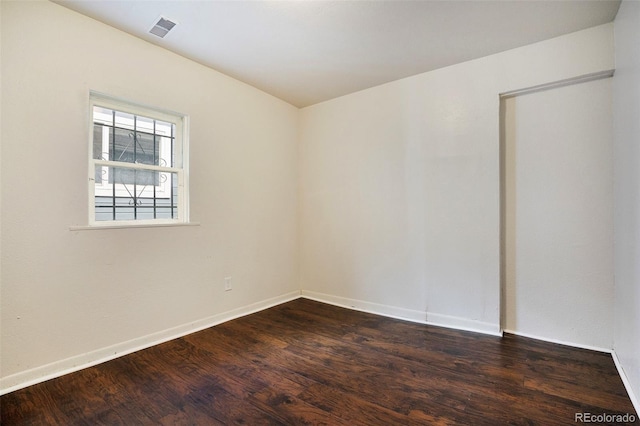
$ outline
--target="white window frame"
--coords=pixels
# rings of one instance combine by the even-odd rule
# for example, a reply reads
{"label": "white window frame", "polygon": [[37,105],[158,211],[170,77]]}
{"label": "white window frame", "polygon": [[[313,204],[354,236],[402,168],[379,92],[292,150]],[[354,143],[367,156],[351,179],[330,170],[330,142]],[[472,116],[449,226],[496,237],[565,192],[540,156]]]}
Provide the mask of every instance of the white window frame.
{"label": "white window frame", "polygon": [[[90,227],[126,227],[180,224],[189,224],[188,181],[188,135],[189,121],[188,116],[170,111],[149,107],[95,92],[91,92],[89,105],[88,186],[88,222]],[[96,193],[95,170],[98,166],[113,167],[122,167],[128,169],[175,173],[178,179],[177,188],[177,218],[127,220],[96,220],[95,213],[95,201]],[[174,144],[175,166],[169,167],[137,163],[114,161],[93,158],[94,116],[94,107],[100,107],[175,124]],[[116,187],[116,195],[128,196],[126,189]],[[165,190],[162,186],[156,187],[161,192]],[[156,198],[169,198],[166,196],[160,196]],[[100,196],[100,187],[97,196]],[[170,189],[170,181],[167,185]],[[102,151],[108,153],[107,149]],[[103,147],[105,142],[103,137]]]}

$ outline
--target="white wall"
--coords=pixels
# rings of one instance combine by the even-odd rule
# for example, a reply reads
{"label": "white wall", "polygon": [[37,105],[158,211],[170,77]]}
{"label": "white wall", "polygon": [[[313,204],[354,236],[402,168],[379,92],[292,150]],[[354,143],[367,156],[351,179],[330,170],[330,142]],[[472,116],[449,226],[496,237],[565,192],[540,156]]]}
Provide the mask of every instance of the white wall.
{"label": "white wall", "polygon": [[357,308],[424,321],[494,333],[500,329],[500,265],[499,94],[515,90],[597,72],[613,69],[613,26],[608,24],[525,47],[408,78],[306,108],[301,111],[300,174],[300,280],[304,295]]}
{"label": "white wall", "polygon": [[[2,225],[1,388],[6,388],[157,341],[243,312],[298,295],[297,268],[297,109],[271,96],[165,50],[49,2],[2,2]],[[70,225],[87,225],[88,92],[92,90],[187,114],[191,120],[191,219],[201,226],[114,230],[70,231]],[[223,277],[233,276],[234,290],[223,292]]]}
{"label": "white wall", "polygon": [[505,329],[511,332],[577,345],[610,350],[613,346],[613,160],[611,78],[586,82],[505,99],[505,163],[507,211],[505,217],[507,224]]}
{"label": "white wall", "polygon": [[613,86],[614,104],[614,159],[615,205],[614,209],[615,225],[615,304],[614,349],[626,376],[636,408],[640,408],[640,50],[640,3],[633,1],[624,1],[621,5],[615,21],[616,59],[616,73]]}

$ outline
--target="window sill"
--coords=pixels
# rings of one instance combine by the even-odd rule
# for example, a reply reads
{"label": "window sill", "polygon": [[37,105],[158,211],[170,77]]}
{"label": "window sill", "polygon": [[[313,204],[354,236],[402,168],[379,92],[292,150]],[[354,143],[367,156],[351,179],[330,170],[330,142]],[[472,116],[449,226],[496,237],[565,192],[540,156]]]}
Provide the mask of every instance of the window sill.
{"label": "window sill", "polygon": [[196,222],[191,222],[187,223],[163,223],[153,224],[149,223],[141,224],[116,224],[110,225],[88,226],[70,226],[69,229],[71,231],[86,231],[117,229],[144,228],[150,228],[173,227],[183,227],[200,226],[200,223]]}

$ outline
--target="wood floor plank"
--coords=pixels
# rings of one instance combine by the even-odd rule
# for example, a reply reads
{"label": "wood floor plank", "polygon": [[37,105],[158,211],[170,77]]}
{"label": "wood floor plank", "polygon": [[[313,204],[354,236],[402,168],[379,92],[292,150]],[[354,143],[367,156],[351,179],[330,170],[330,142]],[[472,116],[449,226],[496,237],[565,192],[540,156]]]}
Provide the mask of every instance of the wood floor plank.
{"label": "wood floor plank", "polygon": [[445,420],[436,416],[424,415],[419,419],[410,417],[368,401],[359,396],[352,394],[348,394],[330,386],[320,384],[316,384],[306,389],[299,397],[303,400],[328,412],[334,413],[352,424],[362,423],[366,425],[392,425],[401,424],[407,426],[417,426],[424,425],[426,421],[429,424],[446,424]]}
{"label": "wood floor plank", "polygon": [[602,410],[606,409],[612,412],[619,412],[628,407],[628,398],[613,394],[603,391],[591,390],[584,392],[583,387],[571,384],[564,381],[558,381],[552,382],[538,378],[527,378],[525,381],[525,388],[530,389],[534,389],[545,394],[552,395],[595,407]]}
{"label": "wood floor plank", "polygon": [[38,384],[22,390],[0,397],[0,422],[3,424],[31,424],[36,425],[59,424],[64,424],[69,422],[69,418],[57,408],[57,403],[54,397],[50,395],[42,384]]}
{"label": "wood floor plank", "polygon": [[[256,401],[263,409],[268,411],[273,417],[278,419],[285,424],[290,425],[353,425],[353,423],[342,419],[323,409],[310,404],[292,395],[273,388],[268,388],[252,395],[251,399]],[[357,425],[365,425],[357,421]]]}
{"label": "wood floor plank", "polygon": [[463,425],[530,424],[551,425],[574,424],[575,413],[631,413],[638,419],[609,354],[573,348],[510,335],[501,338],[407,322],[341,308],[305,299],[299,299],[71,374],[0,396],[0,418],[3,425],[145,425],[150,424],[173,425],[207,424],[282,425],[315,424],[340,425]]}

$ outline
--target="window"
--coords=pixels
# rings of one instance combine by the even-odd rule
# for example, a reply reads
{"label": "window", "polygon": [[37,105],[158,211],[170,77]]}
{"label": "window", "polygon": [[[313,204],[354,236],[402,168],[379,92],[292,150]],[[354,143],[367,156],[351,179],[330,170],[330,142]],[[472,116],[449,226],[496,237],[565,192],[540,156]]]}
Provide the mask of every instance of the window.
{"label": "window", "polygon": [[187,116],[143,107],[97,94],[92,94],[90,105],[91,125],[89,173],[89,224],[97,226],[140,224],[183,223],[188,221],[187,201],[188,189],[187,180]]}

